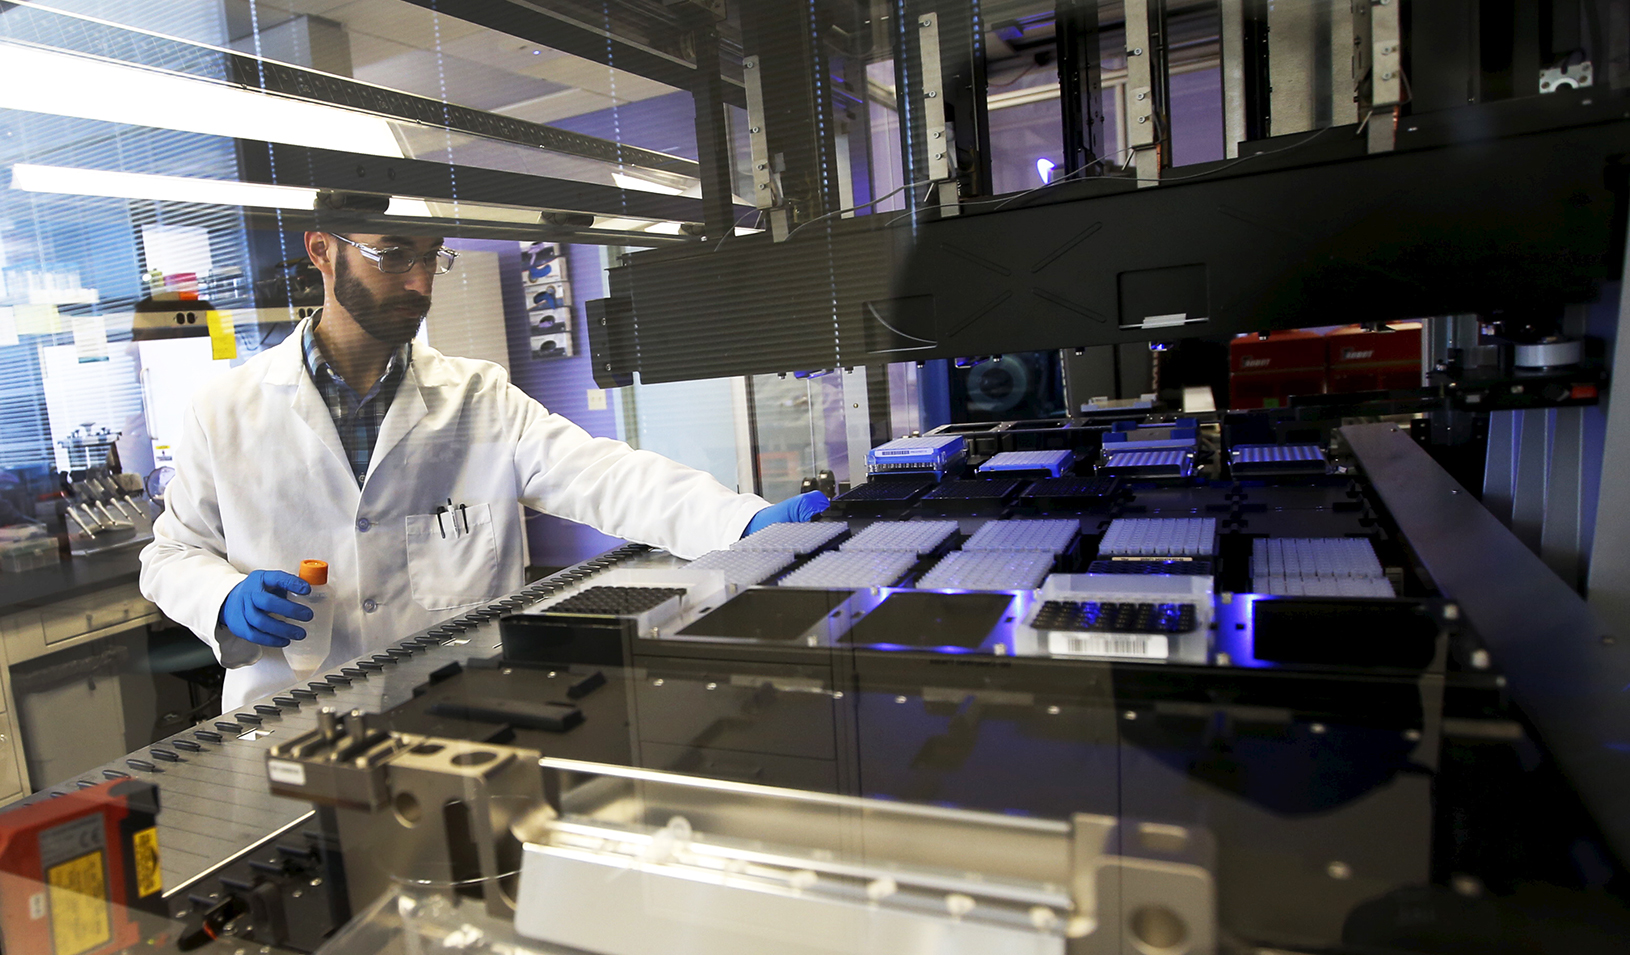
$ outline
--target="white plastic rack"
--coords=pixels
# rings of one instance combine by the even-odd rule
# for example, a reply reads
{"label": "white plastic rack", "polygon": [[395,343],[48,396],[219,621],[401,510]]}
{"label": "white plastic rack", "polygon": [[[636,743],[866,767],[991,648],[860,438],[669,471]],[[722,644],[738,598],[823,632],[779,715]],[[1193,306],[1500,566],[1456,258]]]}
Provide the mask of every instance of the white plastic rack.
{"label": "white plastic rack", "polygon": [[836,521],[823,521],[810,523],[780,523],[774,524],[731,544],[729,549],[733,551],[758,551],[787,552],[799,555],[812,553],[848,531],[848,524]]}
{"label": "white plastic rack", "polygon": [[1098,552],[1101,557],[1123,557],[1211,556],[1216,554],[1217,541],[1216,518],[1165,518],[1133,519],[1123,518],[1112,521],[1105,533]]}
{"label": "white plastic rack", "polygon": [[999,520],[986,522],[962,546],[962,551],[1043,551],[1056,555],[1067,551],[1080,529],[1078,520],[1061,519],[1057,520]]}
{"label": "white plastic rack", "polygon": [[1282,596],[1321,596],[1375,598],[1391,598],[1397,596],[1389,580],[1382,578],[1334,577],[1289,578],[1281,577],[1266,577],[1253,579],[1253,588],[1256,592]]}
{"label": "white plastic rack", "polygon": [[1293,538],[1259,539],[1253,541],[1253,576],[1316,577],[1384,577],[1384,570],[1368,538]]}
{"label": "white plastic rack", "polygon": [[1254,590],[1259,593],[1306,596],[1394,597],[1395,593],[1368,538],[1281,538],[1253,540],[1252,573]]}
{"label": "white plastic rack", "polygon": [[934,551],[959,530],[956,521],[880,521],[872,524],[841,545],[840,549],[845,552],[901,552],[919,555]]}
{"label": "white plastic rack", "polygon": [[787,551],[721,550],[708,553],[687,565],[690,569],[718,571],[728,583],[740,586],[751,586],[762,582],[789,566],[797,559],[797,555]]}
{"label": "white plastic rack", "polygon": [[1053,553],[1041,551],[994,551],[976,552],[961,551],[948,554],[914,585],[920,589],[1004,590],[1031,590],[1039,586],[1052,568],[1054,561]]}
{"label": "white plastic rack", "polygon": [[820,554],[808,563],[780,580],[779,586],[849,589],[892,586],[916,563],[915,553],[892,551],[840,551]]}

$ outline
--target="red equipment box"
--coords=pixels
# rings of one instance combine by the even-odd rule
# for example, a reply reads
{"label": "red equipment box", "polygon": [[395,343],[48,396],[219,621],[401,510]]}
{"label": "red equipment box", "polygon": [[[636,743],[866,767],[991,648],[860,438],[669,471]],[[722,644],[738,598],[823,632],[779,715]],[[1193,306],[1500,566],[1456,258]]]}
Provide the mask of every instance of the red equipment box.
{"label": "red equipment box", "polygon": [[1377,390],[1418,388],[1422,386],[1421,322],[1397,322],[1386,326],[1386,330],[1371,331],[1354,325],[1333,330],[1326,335],[1329,367],[1329,391],[1339,393]]}
{"label": "red equipment box", "polygon": [[1284,407],[1292,395],[1318,395],[1326,391],[1326,344],[1324,336],[1314,332],[1288,330],[1271,332],[1266,339],[1255,333],[1236,336],[1230,343],[1230,406],[1235,409]]}
{"label": "red equipment box", "polygon": [[138,911],[163,914],[162,883],[155,817],[158,811],[158,790],[152,783],[123,779],[67,793],[0,814],[0,944],[4,951],[36,955],[100,955],[129,948],[142,940],[142,928],[136,917]]}

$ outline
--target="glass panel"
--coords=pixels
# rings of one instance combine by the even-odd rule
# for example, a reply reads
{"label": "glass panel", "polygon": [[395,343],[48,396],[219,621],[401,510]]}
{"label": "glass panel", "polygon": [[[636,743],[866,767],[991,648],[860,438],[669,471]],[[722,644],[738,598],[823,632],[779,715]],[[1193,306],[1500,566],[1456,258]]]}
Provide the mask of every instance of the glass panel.
{"label": "glass panel", "polygon": [[[1604,405],[1620,299],[1626,14],[1619,2],[1520,4],[1010,0],[790,4],[704,0],[173,0],[0,2],[0,931],[9,952],[113,950],[964,953],[1386,953],[1618,951],[1626,938],[1623,701],[1615,485],[1596,476],[1624,436]],[[358,247],[399,250],[382,270]]]}

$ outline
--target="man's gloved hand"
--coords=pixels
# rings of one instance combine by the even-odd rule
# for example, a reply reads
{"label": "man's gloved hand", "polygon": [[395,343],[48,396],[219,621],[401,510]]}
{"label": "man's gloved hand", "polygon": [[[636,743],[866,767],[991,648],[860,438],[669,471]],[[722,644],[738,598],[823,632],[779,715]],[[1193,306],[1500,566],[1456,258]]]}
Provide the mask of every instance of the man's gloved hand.
{"label": "man's gloved hand", "polygon": [[807,522],[826,509],[830,502],[826,495],[819,491],[810,491],[762,509],[750,520],[744,532],[744,537],[775,523],[790,523]]}
{"label": "man's gloved hand", "polygon": [[293,574],[272,570],[254,570],[230,592],[220,611],[220,622],[233,634],[247,641],[264,646],[280,648],[288,646],[291,641],[305,639],[304,629],[271,616],[275,614],[303,622],[313,618],[311,607],[286,599],[289,593],[300,595],[310,594],[310,585]]}

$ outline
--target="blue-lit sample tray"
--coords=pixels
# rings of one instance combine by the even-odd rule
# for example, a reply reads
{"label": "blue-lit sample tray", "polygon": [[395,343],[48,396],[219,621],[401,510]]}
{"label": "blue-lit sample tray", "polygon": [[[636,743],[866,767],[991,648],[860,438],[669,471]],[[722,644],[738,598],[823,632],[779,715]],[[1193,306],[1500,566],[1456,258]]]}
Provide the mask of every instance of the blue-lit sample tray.
{"label": "blue-lit sample tray", "polygon": [[919,555],[931,553],[946,544],[958,531],[958,524],[953,521],[879,521],[868,526],[841,545],[842,552],[863,552],[872,551],[905,553]]}
{"label": "blue-lit sample tray", "polygon": [[1237,477],[1300,474],[1323,474],[1327,468],[1327,460],[1321,448],[1313,444],[1296,444],[1292,445],[1239,445],[1230,449],[1229,460],[1231,473]]}
{"label": "blue-lit sample tray", "polygon": [[1073,463],[1075,456],[1073,452],[1064,450],[1000,452],[977,467],[976,473],[986,476],[1009,475],[1019,477],[1060,477]]}
{"label": "blue-lit sample tray", "polygon": [[842,522],[821,521],[808,523],[780,523],[774,524],[731,544],[729,549],[735,551],[756,551],[787,552],[799,555],[814,553],[848,532],[848,525]]}
{"label": "blue-lit sample tray", "polygon": [[867,452],[867,470],[872,473],[884,473],[892,471],[925,471],[943,475],[949,469],[966,458],[966,441],[959,435],[932,435],[895,439]]}
{"label": "blue-lit sample tray", "polygon": [[782,578],[778,583],[785,587],[806,587],[830,589],[855,589],[892,586],[915,565],[918,555],[913,551],[886,550],[872,551],[845,551],[822,553],[808,563]]}
{"label": "blue-lit sample tray", "polygon": [[1112,522],[1104,533],[1098,552],[1100,557],[1135,557],[1214,556],[1217,548],[1217,521],[1213,518],[1122,518]]}
{"label": "blue-lit sample tray", "polygon": [[1079,521],[1071,519],[1044,520],[1013,520],[987,521],[961,546],[963,551],[1038,551],[1056,555],[1069,551],[1080,529]]}
{"label": "blue-lit sample tray", "polygon": [[1110,450],[1106,447],[1101,468],[1105,472],[1126,477],[1159,478],[1186,478],[1192,475],[1194,468],[1194,450],[1184,448]]}
{"label": "blue-lit sample tray", "polygon": [[1037,588],[1053,568],[1056,559],[1052,553],[1044,551],[989,551],[979,552],[959,551],[948,554],[916,582],[917,589],[988,590],[1024,590]]}

